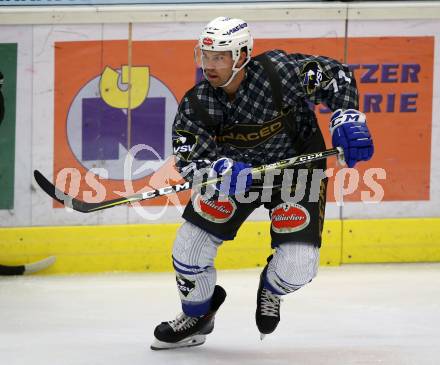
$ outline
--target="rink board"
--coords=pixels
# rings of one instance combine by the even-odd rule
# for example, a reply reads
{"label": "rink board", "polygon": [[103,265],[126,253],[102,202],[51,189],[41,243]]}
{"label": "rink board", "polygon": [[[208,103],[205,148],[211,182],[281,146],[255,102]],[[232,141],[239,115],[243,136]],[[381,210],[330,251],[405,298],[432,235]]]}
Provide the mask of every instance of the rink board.
{"label": "rink board", "polygon": [[[84,226],[5,228],[0,229],[0,263],[5,264],[15,264],[31,262],[52,255],[57,257],[57,263],[44,273],[75,273],[116,271],[155,272],[173,270],[171,260],[172,244],[179,224]],[[425,262],[440,261],[440,218],[426,219],[349,220],[327,220],[324,227],[321,255],[321,265],[338,265],[342,263],[407,262]],[[245,222],[234,241],[225,242],[219,251],[216,261],[217,269],[235,269],[265,266],[266,257],[271,253],[269,227],[269,222]]]}
{"label": "rink board", "polygon": [[373,220],[349,220],[343,221],[343,235],[342,256],[341,261],[344,263],[374,263],[397,262],[413,262],[415,261],[426,262],[440,261],[440,219],[436,218],[422,218],[420,219],[395,219]]}
{"label": "rink board", "polygon": [[[5,264],[15,264],[34,261],[50,255],[54,255],[58,258],[56,264],[45,273],[53,273],[104,272],[109,271],[149,271],[156,272],[173,270],[171,260],[172,245],[178,228],[181,224],[152,224],[148,225],[79,226],[10,228],[0,229],[0,235],[4,238],[0,243],[0,263]],[[235,269],[265,266],[267,256],[271,254],[269,223],[255,222],[247,222],[241,228],[235,240],[225,242],[219,251],[216,261],[216,266],[220,269]],[[321,263],[328,265],[336,265],[340,264],[341,240],[340,222],[336,221],[328,221],[325,226],[324,239],[327,243],[322,251]]]}
{"label": "rink board", "polygon": [[[359,188],[343,198],[348,204],[341,207],[335,203],[337,187],[330,177],[326,217],[332,219],[380,219],[434,217],[440,213],[440,112],[439,64],[440,44],[440,4],[410,5],[315,4],[310,8],[300,4],[266,4],[263,8],[252,6],[231,9],[225,5],[203,9],[178,9],[122,8],[103,7],[97,11],[90,8],[57,8],[36,12],[31,9],[0,11],[0,43],[19,50],[6,67],[0,65],[7,81],[2,90],[9,95],[16,94],[16,106],[8,100],[8,114],[16,109],[15,125],[16,135],[15,151],[10,147],[7,156],[15,161],[15,175],[11,170],[6,174],[14,189],[0,189],[8,203],[0,204],[0,227],[145,224],[145,217],[129,206],[106,210],[92,215],[73,214],[52,201],[36,186],[32,173],[36,168],[55,183],[66,168],[81,175],[77,197],[82,200],[120,197],[117,192],[128,192],[125,182],[136,191],[152,179],[150,172],[162,165],[146,153],[139,157],[139,166],[135,165],[136,176],[121,176],[128,147],[141,142],[156,148],[163,160],[171,154],[171,127],[177,104],[186,90],[196,82],[200,74],[193,62],[193,47],[203,25],[215,15],[226,11],[249,20],[255,39],[255,54],[273,48],[309,54],[322,54],[348,63],[354,71],[360,92],[360,109],[366,113],[375,144],[375,154],[372,160],[356,166]],[[130,123],[125,105],[118,104],[124,92],[115,81],[112,85],[111,101],[100,98],[100,80],[114,80],[115,70],[123,74],[124,67],[145,76],[134,78],[143,81],[138,90],[149,90],[142,104],[132,110]],[[162,198],[143,206],[145,214],[154,215],[155,224],[179,223],[181,215],[177,202]],[[376,204],[366,204],[372,188],[365,183],[369,169],[383,169],[387,177],[372,179],[384,189]],[[331,112],[321,105],[315,108],[327,142],[331,146],[327,125]],[[6,136],[4,128],[13,128],[12,113],[0,128],[0,136]],[[267,218],[267,212],[261,210],[250,219],[260,221]],[[128,144],[128,126],[131,122],[134,129]],[[87,174],[93,177],[93,187],[86,180]],[[329,168],[335,168],[334,159],[329,159]],[[148,168],[141,170],[142,162],[148,162]],[[166,214],[156,214],[168,205]],[[186,195],[180,203],[184,205],[190,195]],[[110,120],[114,121],[110,129],[105,122]]]}
{"label": "rink board", "polygon": [[[326,55],[349,64],[355,74],[360,92],[360,109],[366,113],[375,144],[375,155],[371,161],[357,165],[352,175],[358,178],[358,189],[344,197],[344,204],[337,203],[336,195],[341,191],[331,178],[328,185],[328,199],[321,257],[321,265],[337,265],[344,263],[440,261],[440,86],[438,82],[440,69],[440,4],[433,2],[393,3],[381,2],[368,4],[310,4],[277,3],[231,7],[227,5],[177,7],[77,7],[0,9],[0,68],[5,76],[4,93],[8,107],[7,116],[0,127],[2,165],[0,169],[0,264],[27,263],[55,254],[59,260],[46,273],[124,271],[171,271],[171,249],[186,200],[177,202],[175,196],[138,207],[123,206],[86,215],[63,208],[48,197],[35,183],[32,172],[36,168],[55,183],[62,168],[75,169],[82,177],[77,197],[82,200],[119,197],[118,192],[129,193],[125,183],[133,181],[135,191],[148,182],[162,184],[166,169],[150,156],[139,156],[136,179],[122,177],[127,148],[141,142],[156,147],[164,161],[171,153],[171,127],[177,104],[184,92],[196,82],[200,74],[193,64],[193,47],[202,27],[208,20],[226,13],[248,20],[255,37],[255,54],[275,47],[290,52]],[[227,269],[263,266],[270,251],[269,226],[266,209],[256,209],[235,240],[224,244],[217,257],[217,267]],[[116,75],[106,66],[123,74],[124,67],[145,76],[133,78],[146,81],[138,87],[143,90],[148,86],[148,94],[136,109],[131,102],[123,105],[98,97],[100,81]],[[369,168],[386,171],[386,177],[376,179],[384,194],[374,204],[369,198],[373,189],[365,183]],[[326,131],[330,111],[321,105],[315,108],[329,147],[330,137]],[[99,192],[84,179],[96,167],[100,168]],[[118,82],[112,83],[112,95],[125,95]],[[107,128],[108,117],[116,116],[113,128]],[[129,124],[137,131],[127,139]],[[330,169],[336,168],[334,159],[328,159]],[[154,181],[149,170],[160,171]],[[141,168],[146,160],[149,169]],[[143,123],[155,119],[147,127]],[[15,129],[15,145],[11,135]]]}

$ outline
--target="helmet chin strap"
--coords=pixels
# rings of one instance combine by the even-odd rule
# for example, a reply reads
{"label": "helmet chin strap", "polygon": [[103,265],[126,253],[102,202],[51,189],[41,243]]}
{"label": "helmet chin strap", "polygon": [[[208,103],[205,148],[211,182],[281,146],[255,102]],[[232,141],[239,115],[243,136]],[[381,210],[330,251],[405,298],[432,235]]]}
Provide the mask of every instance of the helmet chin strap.
{"label": "helmet chin strap", "polygon": [[250,57],[247,57],[246,61],[245,61],[241,67],[237,68],[236,67],[237,61],[238,63],[239,58],[236,59],[232,68],[232,74],[230,77],[223,85],[220,86],[218,86],[223,88],[229,85],[233,80],[240,70],[244,68],[248,63],[250,61]]}

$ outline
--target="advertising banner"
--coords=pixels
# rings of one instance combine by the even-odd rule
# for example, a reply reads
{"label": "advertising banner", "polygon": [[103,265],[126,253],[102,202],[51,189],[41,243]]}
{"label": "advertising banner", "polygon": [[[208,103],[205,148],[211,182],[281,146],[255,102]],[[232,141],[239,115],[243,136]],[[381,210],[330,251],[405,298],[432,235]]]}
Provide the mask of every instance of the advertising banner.
{"label": "advertising banner", "polygon": [[[365,170],[371,167],[380,167],[386,171],[386,179],[379,181],[383,188],[385,201],[413,201],[430,199],[431,146],[434,58],[434,37],[378,37],[348,38],[348,63],[354,72],[360,92],[360,108],[366,115],[375,144],[375,155],[369,163],[356,166],[360,176],[365,176]],[[359,200],[360,192],[367,189],[361,178],[359,190],[346,198],[353,201]]]}
{"label": "advertising banner", "polygon": [[[194,40],[140,41],[107,40],[99,41],[55,42],[55,120],[54,143],[54,178],[58,186],[81,199],[92,202],[127,195],[147,186],[158,187],[178,181],[179,177],[172,168],[171,128],[178,104],[185,92],[202,77],[193,60]],[[370,168],[382,168],[387,178],[376,182],[384,189],[383,201],[425,200],[429,199],[434,41],[433,37],[370,37],[363,38],[334,38],[318,39],[314,38],[258,39],[255,45],[254,55],[270,49],[282,49],[290,53],[300,53],[329,56],[343,62],[347,45],[347,62],[355,74],[360,92],[360,110],[365,113],[377,147],[374,158],[367,163],[360,164],[358,170],[359,188],[345,198],[350,201],[361,201],[363,192],[371,192],[372,186],[364,182]],[[331,144],[328,129],[328,123],[331,111],[322,105],[315,107],[328,148]],[[181,193],[180,199],[172,198],[174,204],[185,203],[189,197],[188,193]],[[127,151],[134,146],[141,146],[135,153],[134,160],[127,159]],[[153,199],[149,204],[162,206],[168,198]],[[336,171],[334,161],[330,161],[329,168]],[[82,181],[76,187],[68,181]],[[334,201],[334,194],[329,194],[329,201]]]}
{"label": "advertising banner", "polygon": [[17,67],[17,43],[0,43],[0,105],[0,143],[0,209],[14,209],[14,181],[15,147],[16,103],[16,89]]}

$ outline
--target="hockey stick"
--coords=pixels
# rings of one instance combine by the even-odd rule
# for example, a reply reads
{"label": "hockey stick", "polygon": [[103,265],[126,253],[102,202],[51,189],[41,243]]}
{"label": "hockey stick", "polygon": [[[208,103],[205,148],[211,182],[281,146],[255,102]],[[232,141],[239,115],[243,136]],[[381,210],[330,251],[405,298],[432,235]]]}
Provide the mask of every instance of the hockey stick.
{"label": "hockey stick", "polygon": [[52,265],[56,260],[56,256],[51,256],[42,260],[29,264],[13,266],[0,265],[0,276],[24,275],[35,273],[39,271],[43,270]]}
{"label": "hockey stick", "polygon": [[[103,201],[99,203],[90,203],[79,200],[68,195],[57,188],[37,170],[34,170],[34,177],[40,188],[57,201],[74,210],[85,213],[93,212],[124,204],[146,200],[191,189],[193,187],[193,183],[189,181],[183,183],[165,187],[140,193],[127,197],[123,197],[111,200]],[[262,165],[251,169],[252,174],[265,173],[278,169],[283,169],[327,158],[334,155],[338,155],[342,156],[343,152],[341,148],[333,148],[321,152],[306,154],[279,161],[271,164]],[[201,187],[220,182],[223,178],[217,178],[208,180],[197,186]]]}

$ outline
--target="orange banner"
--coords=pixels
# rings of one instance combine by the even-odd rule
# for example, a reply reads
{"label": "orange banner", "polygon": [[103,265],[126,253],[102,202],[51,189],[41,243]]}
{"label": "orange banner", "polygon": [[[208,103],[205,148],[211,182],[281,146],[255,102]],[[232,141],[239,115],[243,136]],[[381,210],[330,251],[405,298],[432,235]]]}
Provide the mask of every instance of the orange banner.
{"label": "orange banner", "polygon": [[[128,41],[82,41],[78,42],[56,42],[55,47],[55,114],[54,177],[64,176],[69,181],[79,176],[81,182],[77,189],[79,199],[111,199],[119,196],[116,192],[127,192],[124,172],[127,150],[136,145],[143,144],[151,147],[139,151],[133,164],[130,178],[136,191],[149,185],[156,187],[174,182],[170,179],[172,161],[168,160],[164,168],[158,168],[171,153],[171,127],[178,103],[186,91],[201,77],[193,61],[193,48],[196,41],[134,41],[129,49]],[[261,39],[256,41],[254,54],[277,48],[292,53],[318,54],[328,56],[343,62],[347,45],[347,62],[354,72],[360,92],[360,110],[366,113],[375,144],[375,154],[371,162],[358,164],[358,170],[361,182],[359,188],[344,200],[360,201],[362,192],[372,189],[362,181],[368,168],[383,168],[386,172],[386,180],[377,181],[384,188],[384,201],[429,200],[434,42],[434,37],[375,37],[370,38],[350,38],[346,44],[344,38],[308,39]],[[328,128],[330,111],[322,105],[315,107],[328,147],[330,143]],[[164,205],[168,198],[158,198],[148,204]],[[188,199],[188,193],[182,193],[182,203]],[[71,174],[66,168],[74,169],[78,175]],[[329,201],[334,200],[330,188]],[[333,160],[328,167],[335,167]]]}

